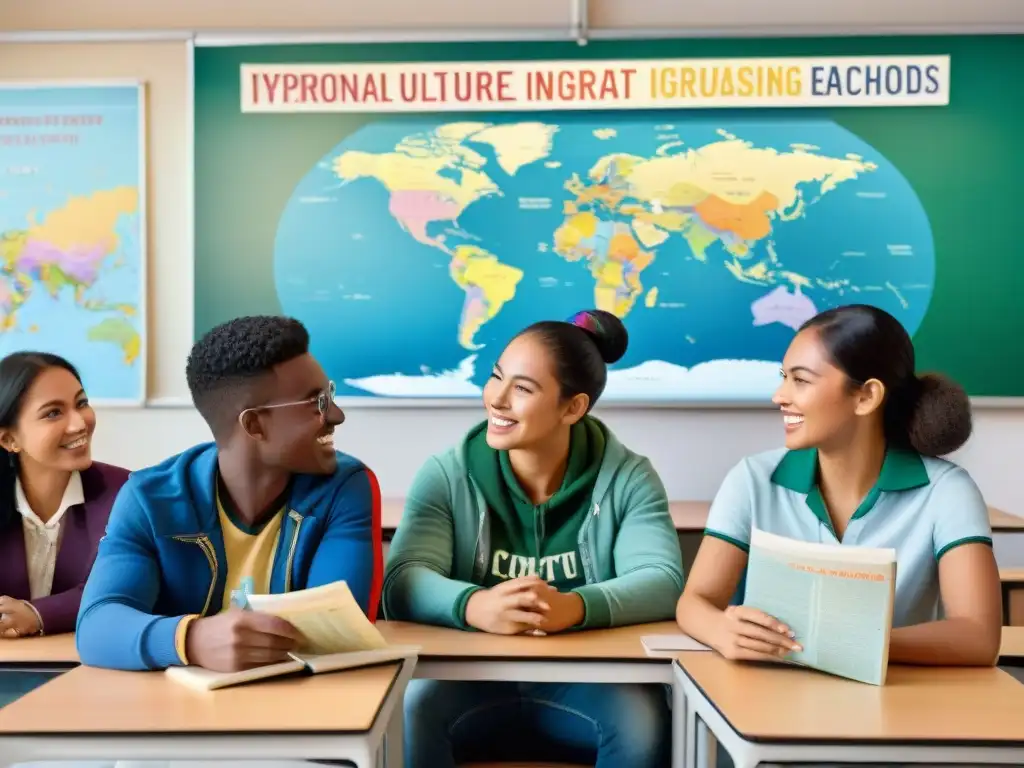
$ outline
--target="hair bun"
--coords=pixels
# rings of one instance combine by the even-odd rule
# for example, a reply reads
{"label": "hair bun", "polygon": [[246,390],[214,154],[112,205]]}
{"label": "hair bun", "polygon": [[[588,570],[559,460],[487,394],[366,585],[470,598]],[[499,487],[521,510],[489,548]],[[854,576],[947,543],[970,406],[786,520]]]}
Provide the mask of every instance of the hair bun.
{"label": "hair bun", "polygon": [[935,457],[943,456],[953,452],[966,443],[972,433],[972,417],[969,397],[964,389],[954,381],[940,374],[928,373],[917,377],[916,397],[907,431],[911,447],[920,454]]}
{"label": "hair bun", "polygon": [[627,349],[628,343],[628,333],[622,321],[612,313],[597,309],[579,311],[568,321],[587,333],[595,343],[602,358],[606,364],[613,364],[623,357]]}

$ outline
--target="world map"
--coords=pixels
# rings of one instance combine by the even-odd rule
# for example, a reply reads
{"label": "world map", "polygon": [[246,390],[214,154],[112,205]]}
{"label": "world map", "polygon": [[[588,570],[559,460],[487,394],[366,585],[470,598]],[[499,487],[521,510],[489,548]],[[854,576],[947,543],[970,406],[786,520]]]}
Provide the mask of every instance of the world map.
{"label": "world map", "polygon": [[95,402],[140,402],[144,397],[143,322],[141,314],[144,285],[140,182],[142,167],[138,86],[98,86],[0,89],[0,354],[29,350],[60,354],[78,368],[88,395]]}
{"label": "world map", "polygon": [[630,334],[630,351],[610,373],[606,400],[764,400],[777,387],[779,362],[796,328],[823,308],[851,302],[873,303],[890,311],[913,333],[925,315],[934,280],[934,247],[927,215],[906,179],[880,153],[832,121],[817,119],[694,118],[681,113],[646,119],[586,114],[541,121],[487,115],[488,120],[375,122],[343,140],[300,181],[279,222],[275,253],[275,279],[282,308],[310,326],[317,354],[339,385],[339,394],[357,397],[465,398],[478,396],[505,341],[534,320],[563,318],[584,307],[601,308],[622,318]]}

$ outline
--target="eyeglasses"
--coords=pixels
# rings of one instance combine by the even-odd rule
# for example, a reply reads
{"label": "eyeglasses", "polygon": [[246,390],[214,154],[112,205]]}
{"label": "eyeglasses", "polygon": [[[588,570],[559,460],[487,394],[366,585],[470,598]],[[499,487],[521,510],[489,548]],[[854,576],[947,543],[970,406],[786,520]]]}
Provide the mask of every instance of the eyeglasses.
{"label": "eyeglasses", "polygon": [[328,411],[335,399],[336,387],[334,381],[329,381],[327,390],[319,393],[314,397],[303,400],[257,406],[245,409],[239,415],[239,421],[241,424],[245,413],[251,411],[257,411],[297,406],[315,404],[319,414],[321,421],[325,421]]}

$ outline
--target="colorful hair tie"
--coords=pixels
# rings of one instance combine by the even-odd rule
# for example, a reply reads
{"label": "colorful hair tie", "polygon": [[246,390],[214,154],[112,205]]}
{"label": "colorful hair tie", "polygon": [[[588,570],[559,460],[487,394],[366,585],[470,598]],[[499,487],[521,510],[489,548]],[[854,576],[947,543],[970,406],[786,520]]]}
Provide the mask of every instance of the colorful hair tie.
{"label": "colorful hair tie", "polygon": [[573,315],[568,321],[570,324],[574,325],[591,334],[600,334],[600,324],[598,318],[593,315],[589,310],[582,310]]}

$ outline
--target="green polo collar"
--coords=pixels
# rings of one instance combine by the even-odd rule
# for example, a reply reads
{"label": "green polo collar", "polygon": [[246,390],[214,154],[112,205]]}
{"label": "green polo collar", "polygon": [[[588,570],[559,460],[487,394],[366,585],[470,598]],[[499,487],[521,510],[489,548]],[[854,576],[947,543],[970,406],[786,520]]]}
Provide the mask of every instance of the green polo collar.
{"label": "green polo collar", "polygon": [[[852,516],[852,520],[865,516],[874,506],[882,492],[899,492],[925,486],[930,482],[924,463],[916,452],[889,447],[886,453],[878,479]],[[793,491],[807,495],[807,504],[818,519],[832,530],[832,524],[817,484],[818,468],[818,455],[816,449],[804,449],[786,452],[771,476],[771,482]]]}

